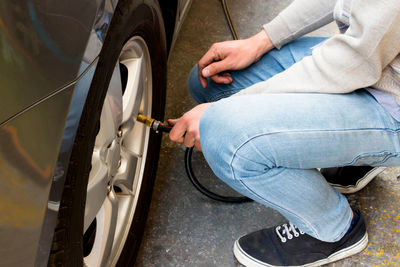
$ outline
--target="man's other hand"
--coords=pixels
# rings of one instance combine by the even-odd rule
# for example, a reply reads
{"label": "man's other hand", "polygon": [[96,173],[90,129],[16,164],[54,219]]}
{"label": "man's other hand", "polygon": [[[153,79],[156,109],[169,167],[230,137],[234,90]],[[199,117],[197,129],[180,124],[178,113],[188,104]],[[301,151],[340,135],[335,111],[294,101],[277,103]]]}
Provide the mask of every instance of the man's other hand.
{"label": "man's other hand", "polygon": [[273,45],[268,35],[264,29],[261,32],[247,39],[242,40],[228,41],[213,44],[203,57],[202,57],[198,63],[198,76],[203,88],[207,88],[207,77],[210,77],[214,82],[219,83],[230,84],[233,80],[231,76],[227,71],[230,70],[240,70],[259,60],[261,56],[273,48]]}

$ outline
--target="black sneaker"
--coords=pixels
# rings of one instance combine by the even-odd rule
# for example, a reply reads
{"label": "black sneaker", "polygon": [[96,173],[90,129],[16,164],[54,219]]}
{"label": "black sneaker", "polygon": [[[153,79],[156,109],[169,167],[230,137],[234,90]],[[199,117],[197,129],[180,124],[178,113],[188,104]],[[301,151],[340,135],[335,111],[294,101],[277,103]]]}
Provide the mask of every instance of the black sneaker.
{"label": "black sneaker", "polygon": [[327,182],[337,189],[340,193],[348,194],[356,192],[363,188],[374,178],[386,168],[384,167],[356,166],[345,166],[347,167],[325,168],[321,169],[321,174],[326,178]]}
{"label": "black sneaker", "polygon": [[368,237],[362,216],[357,212],[359,218],[350,231],[340,240],[336,242],[324,242],[314,238],[302,232],[291,223],[276,227],[261,230],[242,237],[235,242],[233,251],[236,258],[240,263],[248,267],[283,266],[318,266],[342,259],[360,252],[365,248],[368,242]]}

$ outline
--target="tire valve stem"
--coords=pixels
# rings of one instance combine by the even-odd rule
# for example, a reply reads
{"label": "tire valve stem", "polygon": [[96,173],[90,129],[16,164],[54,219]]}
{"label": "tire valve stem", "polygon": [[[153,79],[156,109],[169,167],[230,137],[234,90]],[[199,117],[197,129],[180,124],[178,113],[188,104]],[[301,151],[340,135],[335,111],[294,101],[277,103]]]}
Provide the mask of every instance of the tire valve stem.
{"label": "tire valve stem", "polygon": [[168,133],[171,131],[172,127],[168,125],[166,125],[159,121],[152,118],[150,118],[146,117],[141,114],[139,114],[137,118],[137,121],[142,123],[146,125],[148,127],[153,130],[157,133],[160,132],[164,132]]}

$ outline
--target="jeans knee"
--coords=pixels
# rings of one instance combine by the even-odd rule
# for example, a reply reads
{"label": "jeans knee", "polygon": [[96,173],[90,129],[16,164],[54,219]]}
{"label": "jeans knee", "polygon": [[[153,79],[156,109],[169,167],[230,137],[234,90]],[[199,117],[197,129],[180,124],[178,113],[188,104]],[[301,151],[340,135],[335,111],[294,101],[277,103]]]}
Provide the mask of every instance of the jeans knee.
{"label": "jeans knee", "polygon": [[262,175],[274,167],[273,161],[267,156],[264,148],[258,151],[259,140],[255,140],[247,134],[246,122],[242,123],[235,118],[232,114],[232,105],[231,101],[221,100],[210,106],[203,115],[200,122],[200,136],[203,153],[210,166],[218,177],[224,180],[239,180],[246,178]]}
{"label": "jeans knee", "polygon": [[202,86],[198,77],[198,65],[196,64],[192,69],[190,73],[189,74],[187,81],[187,88],[192,97],[199,103],[203,103],[207,102],[205,97],[204,94],[205,90]]}
{"label": "jeans knee", "polygon": [[253,134],[249,132],[249,124],[245,117],[240,114],[234,115],[237,108],[236,101],[225,99],[215,103],[209,107],[203,115],[200,122],[200,139],[203,153],[210,166],[216,174],[222,179],[229,179],[240,180],[265,175],[266,172],[278,172],[282,170],[276,168],[276,163],[273,154],[270,153],[271,149],[268,139],[269,135]]}
{"label": "jeans knee", "polygon": [[199,130],[200,130],[200,138],[203,155],[211,168],[216,175],[223,180],[228,180],[231,178],[229,165],[233,149],[232,144],[229,140],[229,133],[223,129],[224,127],[224,115],[225,111],[219,108],[219,102],[216,102],[208,108],[201,118]]}

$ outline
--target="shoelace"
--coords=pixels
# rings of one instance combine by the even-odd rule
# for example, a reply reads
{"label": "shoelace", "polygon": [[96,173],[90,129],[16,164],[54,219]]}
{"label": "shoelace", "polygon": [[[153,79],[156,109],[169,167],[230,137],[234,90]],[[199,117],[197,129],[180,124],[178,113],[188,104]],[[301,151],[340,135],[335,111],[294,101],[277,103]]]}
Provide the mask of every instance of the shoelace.
{"label": "shoelace", "polygon": [[[281,226],[277,226],[275,229],[276,232],[282,243],[283,243],[287,242],[288,238],[289,240],[292,239],[294,237],[299,237],[299,236],[304,234],[304,232],[299,229],[290,222],[289,223],[289,227],[286,223]],[[286,235],[287,237],[287,238],[283,236]],[[279,231],[282,229],[282,232]]]}

